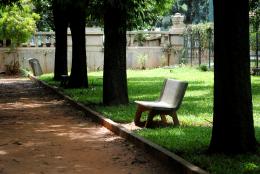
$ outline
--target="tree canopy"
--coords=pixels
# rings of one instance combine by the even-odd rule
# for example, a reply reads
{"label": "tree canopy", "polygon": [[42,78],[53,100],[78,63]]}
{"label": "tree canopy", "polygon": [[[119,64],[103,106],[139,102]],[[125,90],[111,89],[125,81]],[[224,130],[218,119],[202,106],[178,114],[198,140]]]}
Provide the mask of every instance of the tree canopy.
{"label": "tree canopy", "polygon": [[260,1],[258,0],[251,0],[249,1],[250,9],[250,21],[253,26],[253,28],[255,31],[259,28],[260,20]]}
{"label": "tree canopy", "polygon": [[12,5],[19,2],[19,0],[1,0],[0,2],[0,6],[3,6]]}
{"label": "tree canopy", "polygon": [[149,29],[153,27],[158,20],[159,19],[164,15],[169,12],[171,8],[174,1],[175,0],[128,0],[124,1],[120,0],[100,1],[94,0],[89,3],[89,5],[87,8],[87,25],[91,25],[89,26],[96,25],[103,26],[104,22],[104,20],[103,22],[105,12],[107,8],[105,2],[110,4],[116,7],[116,6],[122,9],[127,9],[126,12],[127,18],[126,20],[127,24],[127,28],[128,30],[137,29],[145,29],[143,28]]}
{"label": "tree canopy", "polygon": [[29,0],[21,0],[18,2],[22,5],[20,6],[19,6],[15,4],[12,6],[7,6],[3,8],[2,9],[0,13],[0,39],[11,39],[11,46],[14,47],[21,43],[26,42],[36,30],[36,22],[39,18],[39,15],[35,13],[32,13],[32,8],[31,1]]}
{"label": "tree canopy", "polygon": [[186,0],[176,0],[173,6],[172,11],[173,14],[178,12],[183,14],[186,16],[185,21],[185,23],[193,23],[198,24],[196,23],[204,22],[208,21],[209,9],[209,0],[192,0],[194,1]]}
{"label": "tree canopy", "polygon": [[50,0],[32,0],[34,7],[33,11],[38,14],[39,14],[41,18],[36,23],[38,31],[47,31],[54,30],[54,24],[52,11],[51,7],[52,8]]}

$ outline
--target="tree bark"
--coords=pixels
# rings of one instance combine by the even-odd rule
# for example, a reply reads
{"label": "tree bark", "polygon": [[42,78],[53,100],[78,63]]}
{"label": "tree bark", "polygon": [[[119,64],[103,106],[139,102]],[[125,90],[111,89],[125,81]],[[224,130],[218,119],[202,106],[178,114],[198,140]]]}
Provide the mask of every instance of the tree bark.
{"label": "tree bark", "polygon": [[258,55],[259,49],[259,28],[258,30],[259,26],[258,24],[256,31],[256,68],[258,68],[259,62],[258,63],[259,59],[259,53]]}
{"label": "tree bark", "polygon": [[56,1],[53,1],[53,14],[54,18],[55,34],[55,41],[56,39],[55,46],[55,55],[54,74],[54,80],[61,80],[61,75],[66,75],[68,74],[67,65],[67,36],[68,20],[66,15],[65,8],[60,6]]}
{"label": "tree bark", "polygon": [[70,19],[70,26],[72,37],[72,65],[71,72],[68,84],[69,89],[70,88],[87,88],[88,86],[87,68],[86,53],[86,47],[85,28],[86,24],[85,17],[85,9],[81,7],[77,7],[73,8],[72,6],[72,16]]}
{"label": "tree bark", "polygon": [[213,153],[236,154],[250,152],[255,152],[257,143],[255,136],[253,121],[251,88],[250,69],[249,44],[249,15],[248,0],[233,1],[233,2],[222,0],[214,0],[214,12],[215,42],[214,85],[214,112],[212,136],[209,148],[209,152]]}
{"label": "tree bark", "polygon": [[111,105],[128,104],[129,101],[128,96],[127,84],[126,63],[126,9],[121,9],[120,7],[112,6],[108,3],[107,7],[106,12],[104,16],[104,31],[105,35],[104,56],[104,61],[103,84],[103,105]]}

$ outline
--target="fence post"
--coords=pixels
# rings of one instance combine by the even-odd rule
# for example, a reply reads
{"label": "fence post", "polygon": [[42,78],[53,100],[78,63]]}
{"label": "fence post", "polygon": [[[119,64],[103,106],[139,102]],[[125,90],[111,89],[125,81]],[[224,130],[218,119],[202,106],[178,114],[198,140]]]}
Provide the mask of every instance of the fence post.
{"label": "fence post", "polygon": [[193,36],[191,32],[190,37],[190,50],[191,48],[190,53],[190,61],[192,67],[193,52]]}
{"label": "fence post", "polygon": [[258,30],[259,30],[257,26],[256,37],[256,68],[258,68],[258,61],[259,57],[258,53],[259,49],[259,34]]}
{"label": "fence post", "polygon": [[201,64],[201,50],[202,52],[201,45],[201,37],[198,31],[197,36],[198,34],[197,38],[198,36],[198,42],[199,46],[198,44],[199,48],[198,46],[199,51],[198,49],[199,53],[199,67]]}
{"label": "fence post", "polygon": [[211,64],[210,66],[211,60],[211,37],[209,34],[208,43],[208,57],[209,63],[208,61],[209,65],[208,63],[209,70],[211,68]]}

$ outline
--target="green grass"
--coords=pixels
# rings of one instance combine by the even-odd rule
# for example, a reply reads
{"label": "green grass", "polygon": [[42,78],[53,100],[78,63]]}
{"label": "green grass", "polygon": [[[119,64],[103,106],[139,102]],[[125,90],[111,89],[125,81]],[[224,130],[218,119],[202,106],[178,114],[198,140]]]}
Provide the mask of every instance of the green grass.
{"label": "green grass", "polygon": [[[243,173],[247,174],[260,173],[260,149],[256,155],[251,154],[231,157],[220,155],[207,156],[205,152],[209,144],[211,135],[213,98],[213,72],[202,72],[194,68],[183,67],[181,68],[168,69],[138,70],[128,70],[128,89],[130,102],[128,106],[110,107],[105,107],[100,104],[102,101],[102,72],[93,72],[89,73],[89,79],[90,89],[61,89],[68,95],[74,99],[87,105],[102,113],[109,118],[117,122],[124,123],[132,122],[136,109],[135,100],[153,100],[157,99],[160,93],[164,78],[173,78],[188,81],[189,85],[187,90],[181,107],[178,112],[178,116],[182,126],[176,128],[172,127],[168,127],[152,129],[143,129],[136,132],[138,134],[160,145],[181,156],[195,164],[213,173],[219,174],[226,173],[233,174]],[[253,106],[254,108],[254,121],[257,141],[260,141],[260,77],[252,77]],[[52,80],[52,75],[44,75],[40,78],[52,85],[59,85]]]}

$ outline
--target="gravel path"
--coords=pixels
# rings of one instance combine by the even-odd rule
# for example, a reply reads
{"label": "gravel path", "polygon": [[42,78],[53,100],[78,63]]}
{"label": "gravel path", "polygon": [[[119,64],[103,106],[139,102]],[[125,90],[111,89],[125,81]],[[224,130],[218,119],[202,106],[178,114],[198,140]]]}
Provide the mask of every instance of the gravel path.
{"label": "gravel path", "polygon": [[82,112],[75,109],[70,104],[51,93],[34,84],[28,79],[0,76],[0,174],[54,174],[58,173],[71,174],[78,173],[93,174],[163,174],[172,173],[170,169],[165,166],[160,162],[125,140],[117,136],[105,128],[92,122]]}

